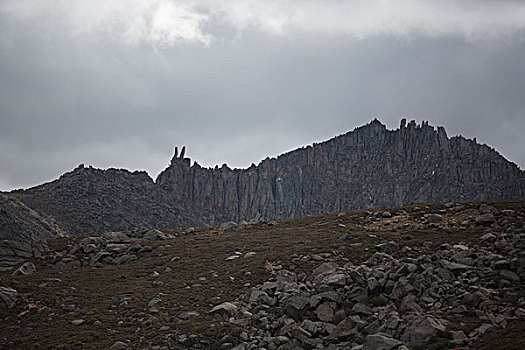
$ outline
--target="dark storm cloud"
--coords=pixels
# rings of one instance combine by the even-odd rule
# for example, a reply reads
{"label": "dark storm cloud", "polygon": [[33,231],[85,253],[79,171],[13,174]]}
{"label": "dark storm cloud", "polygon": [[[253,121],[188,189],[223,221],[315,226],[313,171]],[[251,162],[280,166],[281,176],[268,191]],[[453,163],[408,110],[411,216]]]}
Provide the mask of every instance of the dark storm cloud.
{"label": "dark storm cloud", "polygon": [[[187,145],[187,155],[206,166],[225,163],[240,167],[303,145],[324,140],[359,126],[376,117],[395,129],[401,118],[427,120],[434,125],[444,125],[450,135],[461,134],[489,144],[523,167],[525,143],[521,135],[525,127],[525,103],[522,97],[525,86],[525,49],[523,43],[523,4],[510,1],[499,2],[481,1],[472,13],[463,5],[455,5],[460,13],[451,19],[444,15],[440,5],[416,6],[414,1],[401,1],[392,21],[381,22],[385,15],[381,2],[371,1],[368,10],[375,15],[367,20],[352,24],[335,13],[343,7],[349,15],[357,9],[335,2],[308,2],[308,7],[294,7],[294,2],[253,2],[251,7],[235,1],[182,3],[170,1],[133,1],[139,10],[127,12],[125,2],[49,1],[38,2],[41,6],[29,6],[29,2],[6,2],[0,13],[0,190],[32,185],[54,178],[81,163],[148,170],[153,177],[168,164],[174,146]],[[115,12],[121,20],[114,21]]]}

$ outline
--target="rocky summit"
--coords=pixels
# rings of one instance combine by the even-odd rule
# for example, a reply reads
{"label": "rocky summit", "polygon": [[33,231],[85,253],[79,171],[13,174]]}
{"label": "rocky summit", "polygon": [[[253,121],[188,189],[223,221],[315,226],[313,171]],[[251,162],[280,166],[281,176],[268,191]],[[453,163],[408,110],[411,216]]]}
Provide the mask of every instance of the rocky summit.
{"label": "rocky summit", "polygon": [[5,241],[0,244],[0,349],[265,349],[269,350],[302,349],[400,350],[415,349],[525,349],[525,200],[496,201],[406,205],[398,207],[351,211],[276,221],[255,220],[239,225],[229,222],[216,227],[165,230],[137,229],[77,237],[57,237],[38,244]]}
{"label": "rocky summit", "polygon": [[292,151],[275,158],[268,158],[246,169],[231,169],[227,166],[206,169],[186,158],[184,146],[179,153],[177,148],[169,166],[154,181],[144,172],[131,172],[121,169],[100,170],[82,165],[54,181],[25,190],[3,193],[0,202],[0,238],[26,241],[54,236],[71,235],[83,235],[140,228],[171,229],[176,227],[213,226],[225,222],[246,223],[253,219],[267,221],[348,210],[394,206],[416,202],[422,203],[496,199],[516,199],[525,197],[525,173],[490,147],[459,136],[449,138],[443,127],[434,128],[425,122],[418,124],[402,120],[399,129],[389,130],[375,118],[371,123],[324,142]]}

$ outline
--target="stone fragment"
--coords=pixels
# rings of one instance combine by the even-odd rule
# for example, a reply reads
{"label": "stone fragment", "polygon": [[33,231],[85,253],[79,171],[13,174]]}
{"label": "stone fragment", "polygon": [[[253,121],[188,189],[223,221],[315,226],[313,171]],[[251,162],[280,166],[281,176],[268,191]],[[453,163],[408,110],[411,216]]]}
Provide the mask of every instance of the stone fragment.
{"label": "stone fragment", "polygon": [[339,237],[338,239],[342,241],[349,241],[354,239],[354,238],[351,234],[347,233],[345,233],[345,234]]}
{"label": "stone fragment", "polygon": [[225,258],[225,261],[229,261],[236,260],[240,258],[240,255],[230,255],[232,256],[227,256],[229,257]]}
{"label": "stone fragment", "polygon": [[218,314],[223,313],[229,315],[233,315],[238,309],[238,307],[234,304],[230,302],[225,302],[216,306],[210,310],[209,314]]}
{"label": "stone fragment", "polygon": [[375,334],[366,336],[365,341],[363,345],[362,350],[390,350],[397,349],[404,344],[403,342],[393,338],[387,334],[377,333]]}
{"label": "stone fragment", "polygon": [[[81,265],[80,261],[71,258],[65,257],[53,265],[53,269],[60,270],[70,270],[81,266]],[[101,260],[104,256],[108,256],[109,258],[110,254],[109,253],[105,253],[107,254],[101,256],[98,260]]]}
{"label": "stone fragment", "polygon": [[334,318],[335,310],[337,306],[338,305],[334,302],[324,302],[317,308],[316,313],[318,319],[324,322],[333,322]]}
{"label": "stone fragment", "polygon": [[121,341],[116,341],[110,348],[110,350],[124,349],[127,348],[127,344]]}
{"label": "stone fragment", "polygon": [[496,236],[489,232],[489,233],[484,234],[480,239],[484,241],[494,241],[496,238]]}
{"label": "stone fragment", "polygon": [[427,221],[431,223],[437,223],[441,222],[443,218],[442,215],[438,214],[429,214],[427,217]]}
{"label": "stone fragment", "polygon": [[377,249],[382,252],[387,254],[391,254],[400,250],[400,246],[395,242],[394,241],[390,241],[388,242],[379,244],[375,246],[376,248]]}
{"label": "stone fragment", "polygon": [[369,307],[361,303],[357,303],[352,307],[352,311],[357,314],[366,315],[364,316],[372,315],[373,313],[372,309]]}
{"label": "stone fragment", "polygon": [[199,316],[199,312],[195,311],[189,311],[181,313],[178,316],[179,319],[184,320],[189,320],[195,318]]}
{"label": "stone fragment", "polygon": [[493,224],[495,222],[495,218],[493,214],[489,213],[485,214],[483,214],[476,217],[475,218],[474,220],[477,225],[483,225],[485,226]]}
{"label": "stone fragment", "polygon": [[32,274],[36,272],[36,268],[34,264],[31,262],[27,262],[22,265],[16,270],[11,274],[16,275],[28,275]]}
{"label": "stone fragment", "polygon": [[465,344],[468,340],[468,338],[463,331],[451,331],[450,333],[452,338],[451,342],[455,345],[461,345]]}
{"label": "stone fragment", "polygon": [[309,303],[309,298],[299,295],[293,295],[290,300],[286,306],[286,313],[291,316],[294,320],[299,321],[303,318],[302,317],[307,310],[307,306]]}
{"label": "stone fragment", "polygon": [[515,282],[519,282],[520,278],[518,274],[512,271],[506,270],[500,270],[499,273],[499,275],[508,280]]}
{"label": "stone fragment", "polygon": [[408,326],[400,339],[412,345],[418,345],[426,341],[431,337],[439,334],[440,333],[445,332],[445,328],[444,321],[435,318],[435,317],[428,315],[422,315],[415,318]]}
{"label": "stone fragment", "polygon": [[342,273],[337,273],[326,276],[322,279],[321,284],[328,285],[335,285],[344,286],[346,281],[346,276]]}
{"label": "stone fragment", "polygon": [[108,232],[102,234],[101,237],[105,239],[107,242],[112,243],[129,243],[131,239],[130,238],[125,232]]}
{"label": "stone fragment", "polygon": [[223,222],[219,227],[220,230],[228,230],[234,228],[238,226],[235,222]]}
{"label": "stone fragment", "polygon": [[5,309],[10,307],[15,304],[18,298],[18,292],[14,289],[8,287],[4,287],[0,286],[0,309]]}
{"label": "stone fragment", "polygon": [[155,298],[151,299],[148,303],[148,307],[151,307],[149,308],[155,307],[162,304],[163,303],[161,299],[157,298]]}
{"label": "stone fragment", "polygon": [[158,230],[149,230],[143,235],[142,239],[146,240],[150,240],[154,241],[159,240],[166,240],[172,237],[169,235]]}
{"label": "stone fragment", "polygon": [[126,254],[118,256],[114,260],[113,258],[113,263],[118,265],[122,264],[125,264],[133,260],[136,260],[138,257],[136,255],[132,254]]}

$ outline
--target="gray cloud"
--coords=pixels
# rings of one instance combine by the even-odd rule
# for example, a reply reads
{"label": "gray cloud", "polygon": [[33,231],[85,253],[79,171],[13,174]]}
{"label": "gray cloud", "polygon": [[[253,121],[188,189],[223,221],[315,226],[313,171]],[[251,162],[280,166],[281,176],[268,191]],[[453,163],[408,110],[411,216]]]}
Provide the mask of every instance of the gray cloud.
{"label": "gray cloud", "polygon": [[[168,163],[175,145],[187,145],[189,156],[205,166],[225,163],[237,167],[245,167],[264,158],[341,134],[377,117],[393,129],[403,117],[445,126],[449,135],[462,134],[494,147],[523,168],[525,164],[525,143],[521,134],[525,128],[525,102],[522,97],[525,86],[525,53],[521,2],[508,1],[426,2],[428,11],[410,1],[401,1],[391,24],[385,17],[390,6],[379,7],[385,2],[366,2],[308,1],[301,7],[295,2],[185,2],[185,9],[202,15],[172,35],[153,37],[147,20],[136,38],[130,41],[123,28],[158,6],[180,6],[180,2],[162,1],[140,2],[129,23],[124,15],[116,27],[111,24],[117,12],[126,10],[120,1],[105,1],[97,16],[97,2],[42,1],[32,8],[27,2],[3,2],[0,9],[0,191],[33,185],[53,179],[82,162],[103,168],[112,166],[147,170],[154,178]],[[346,5],[381,11],[367,25],[345,21],[335,11],[344,8],[350,17],[356,16]],[[278,11],[285,20],[280,27],[271,25],[271,15]],[[458,12],[449,20],[443,3]],[[82,13],[89,15],[86,23],[75,24]],[[312,21],[315,13],[319,14],[318,20],[307,27],[305,17]],[[460,13],[474,9],[476,15]],[[434,9],[435,20],[427,18]],[[346,28],[360,28],[361,34]]]}
{"label": "gray cloud", "polygon": [[[460,36],[471,39],[488,35],[497,36],[521,30],[525,28],[525,4],[519,1],[497,0],[442,0],[438,1],[398,0],[394,4],[384,0],[323,1],[317,0],[188,0],[184,1],[166,0],[106,0],[102,1],[84,0],[41,0],[37,2],[30,0],[5,0],[0,7],[1,11],[20,20],[31,21],[42,19],[53,22],[53,28],[73,36],[112,37],[132,45],[147,44],[161,48],[188,42],[197,42],[208,45],[219,37],[215,31],[217,25],[230,28],[239,34],[251,28],[276,35],[301,32],[314,33],[340,33],[357,38],[365,38],[375,35],[405,36],[414,34],[433,37],[450,36]],[[216,26],[207,26],[211,21]]]}

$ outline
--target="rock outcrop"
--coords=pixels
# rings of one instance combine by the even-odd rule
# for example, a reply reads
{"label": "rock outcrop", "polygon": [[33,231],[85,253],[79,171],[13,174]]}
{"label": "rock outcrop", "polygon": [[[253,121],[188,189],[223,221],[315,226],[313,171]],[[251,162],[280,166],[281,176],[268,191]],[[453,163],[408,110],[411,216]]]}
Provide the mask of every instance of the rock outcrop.
{"label": "rock outcrop", "polygon": [[[154,181],[144,172],[131,172],[121,169],[102,170],[81,166],[52,182],[28,189],[2,194],[0,238],[31,240],[43,237],[68,234],[77,235],[128,230],[139,227],[166,229],[177,227],[216,225],[231,221],[239,223],[253,219],[266,221],[354,209],[395,206],[412,202],[444,202],[495,199],[515,199],[525,197],[525,173],[491,148],[460,136],[449,138],[443,127],[435,128],[424,122],[420,125],[402,120],[399,129],[389,130],[377,119],[368,124],[324,142],[301,148],[244,169],[231,169],[226,166],[205,169],[185,156],[185,147],[179,153],[177,148],[169,166]],[[38,218],[38,224],[45,229],[24,226],[11,217],[5,201],[28,208],[28,214]]]}
{"label": "rock outcrop", "polygon": [[488,146],[460,137],[448,138],[443,126],[436,129],[424,122],[420,125],[402,120],[399,129],[389,130],[376,119],[369,124],[325,142],[292,151],[273,159],[266,158],[258,166],[253,165],[247,169],[230,169],[225,165],[211,169],[195,164],[190,167],[190,159],[176,154],[169,167],[158,176],[156,183],[163,191],[170,192],[182,206],[193,212],[198,212],[207,223],[216,224],[226,221],[239,221],[253,219],[272,220],[346,210],[393,206],[414,202],[443,202],[473,200],[523,198],[525,194],[525,173]]}

